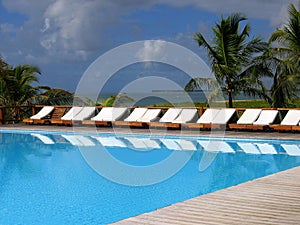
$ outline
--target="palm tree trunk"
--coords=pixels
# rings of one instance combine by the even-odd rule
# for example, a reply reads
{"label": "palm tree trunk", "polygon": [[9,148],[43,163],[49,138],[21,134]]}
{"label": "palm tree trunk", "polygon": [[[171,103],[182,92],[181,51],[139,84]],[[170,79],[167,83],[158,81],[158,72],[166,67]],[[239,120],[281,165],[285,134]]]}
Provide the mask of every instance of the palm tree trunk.
{"label": "palm tree trunk", "polygon": [[226,78],[227,76],[226,81],[226,90],[228,97],[228,106],[229,108],[233,108],[233,104],[232,93],[232,87],[230,78],[227,74]]}
{"label": "palm tree trunk", "polygon": [[229,108],[233,108],[233,102],[232,93],[230,89],[228,92],[228,106]]}

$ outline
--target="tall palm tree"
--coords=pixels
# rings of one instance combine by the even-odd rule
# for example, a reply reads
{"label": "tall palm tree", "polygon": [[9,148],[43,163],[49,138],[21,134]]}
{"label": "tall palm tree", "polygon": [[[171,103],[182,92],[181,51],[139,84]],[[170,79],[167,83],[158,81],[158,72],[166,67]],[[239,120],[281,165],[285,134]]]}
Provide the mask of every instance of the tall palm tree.
{"label": "tall palm tree", "polygon": [[44,89],[48,90],[51,88],[44,86],[32,86],[32,84],[38,82],[37,74],[41,73],[37,67],[29,65],[19,65],[14,68],[13,67],[9,67],[5,70],[4,75],[2,79],[3,84],[1,96],[2,104],[15,106],[22,105],[26,105],[30,104],[30,100],[40,93],[40,91]]}
{"label": "tall palm tree", "polygon": [[[286,107],[291,106],[292,102],[297,96],[297,88],[299,84],[300,79],[300,11],[296,9],[295,5],[291,4],[288,9],[289,14],[289,18],[287,23],[281,29],[277,29],[271,36],[269,40],[272,47],[269,51],[266,62],[274,65],[270,68],[273,75],[273,84],[271,88],[272,103],[273,107]],[[300,8],[300,2],[299,4],[299,10]]]}
{"label": "tall palm tree", "polygon": [[[261,75],[254,60],[258,53],[260,53],[267,48],[267,44],[263,42],[259,38],[255,38],[249,41],[250,25],[246,24],[240,32],[240,22],[244,21],[247,19],[239,13],[234,13],[225,18],[222,17],[221,22],[216,24],[216,26],[212,28],[214,35],[214,37],[211,44],[209,44],[201,33],[196,33],[195,39],[198,43],[198,45],[203,47],[207,50],[213,73],[215,74],[216,82],[220,87],[219,91],[223,91],[227,95],[229,107],[233,107],[233,97],[242,92],[248,95],[256,95],[267,98],[266,90],[263,84],[260,80]],[[186,90],[193,90],[202,84],[205,79],[200,78],[195,78],[190,81],[186,87]],[[210,80],[209,83],[213,83]],[[216,89],[215,92],[219,92]]]}
{"label": "tall palm tree", "polygon": [[14,68],[10,66],[4,69],[2,73],[0,73],[0,105],[5,105],[14,106],[39,104],[52,105],[68,105],[72,104],[74,98],[74,94],[68,91],[62,89],[56,88],[51,88],[47,86],[33,86],[38,83],[38,79],[37,74],[41,73],[37,67],[29,65],[19,65]]}

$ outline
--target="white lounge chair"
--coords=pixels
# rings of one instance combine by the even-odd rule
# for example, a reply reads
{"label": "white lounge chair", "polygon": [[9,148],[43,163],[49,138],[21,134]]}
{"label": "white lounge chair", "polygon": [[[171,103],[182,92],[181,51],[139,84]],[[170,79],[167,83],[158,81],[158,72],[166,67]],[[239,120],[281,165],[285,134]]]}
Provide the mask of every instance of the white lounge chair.
{"label": "white lounge chair", "polygon": [[253,124],[257,119],[262,111],[262,109],[246,109],[240,118],[238,119],[237,124]]}
{"label": "white lounge chair", "polygon": [[178,108],[169,108],[166,113],[162,116],[158,122],[150,122],[150,126],[158,128],[175,128],[179,128],[179,125],[175,124],[175,127],[174,126],[173,122],[179,115],[182,111],[182,109]]}
{"label": "white lounge chair", "polygon": [[257,130],[262,130],[267,129],[272,127],[272,123],[274,123],[278,116],[278,110],[262,110],[258,117],[256,121],[251,124],[245,124],[235,125],[233,124],[228,127],[233,128],[240,129]]}
{"label": "white lounge chair", "polygon": [[35,122],[35,120],[37,121],[41,120],[45,117],[51,114],[54,109],[54,107],[52,106],[44,106],[38,113],[34,115],[29,118],[27,118],[23,119],[23,122],[26,123],[30,123],[30,124]]}
{"label": "white lounge chair", "polygon": [[175,108],[169,108],[165,114],[163,115],[159,121],[161,123],[171,123],[178,117],[182,110],[183,109]]}
{"label": "white lounge chair", "polygon": [[124,121],[129,122],[134,122],[136,121],[144,115],[148,109],[146,108],[135,108],[129,116],[125,119],[124,120]]}
{"label": "white lounge chair", "polygon": [[104,107],[106,108],[102,108],[101,111],[94,117],[90,119],[93,121],[114,121],[118,120],[123,117],[127,115],[128,115],[129,111],[128,108],[124,108],[122,107],[118,108],[112,107]]}
{"label": "white lounge chair", "polygon": [[245,125],[252,125],[257,119],[262,111],[262,109],[246,109],[242,115],[237,121],[238,122],[229,124],[229,128],[232,129],[245,129],[249,128]]}
{"label": "white lounge chair", "polygon": [[284,118],[281,122],[280,125],[298,125],[300,121],[300,110],[289,110],[285,117]]}
{"label": "white lounge chair", "polygon": [[257,120],[254,123],[253,121],[253,125],[257,125],[261,126],[268,125],[274,122],[278,114],[278,110],[262,110],[262,111],[259,116]]}
{"label": "white lounge chair", "polygon": [[289,110],[281,122],[281,123],[276,125],[276,124],[270,126],[275,130],[282,131],[291,131],[293,127],[294,126],[298,126],[300,121],[300,110]]}
{"label": "white lounge chair", "polygon": [[210,125],[213,121],[213,120],[220,111],[220,109],[211,108],[207,108],[197,121],[196,123],[190,123],[182,124],[183,127],[186,127],[192,129],[208,128],[212,127]]}
{"label": "white lounge chair", "polygon": [[190,128],[201,128],[210,129],[214,128],[219,129],[222,127],[226,126],[229,121],[235,116],[236,116],[236,109],[229,108],[225,108],[223,109],[207,109],[199,119],[196,124],[186,125]]}
{"label": "white lounge chair", "polygon": [[61,124],[70,125],[76,123],[81,122],[85,119],[86,119],[92,116],[95,111],[95,107],[72,107],[70,111],[73,109],[74,110],[70,113],[72,114],[67,115],[69,112],[64,116],[60,119],[64,122]]}
{"label": "white lounge chair", "polygon": [[182,110],[178,116],[172,123],[184,124],[185,123],[193,122],[197,120],[199,118],[197,109],[182,109]]}
{"label": "white lounge chair", "polygon": [[83,108],[77,115],[76,114],[72,120],[73,121],[82,121],[92,116],[93,114],[94,116],[95,111],[95,107],[83,107]]}
{"label": "white lounge chair", "polygon": [[209,108],[204,111],[204,112],[197,121],[198,124],[208,124],[212,123],[214,119],[220,111],[220,109],[210,108]]}
{"label": "white lounge chair", "polygon": [[117,126],[130,126],[143,127],[144,125],[144,123],[142,122],[138,122],[137,120],[143,117],[143,116],[147,111],[149,109],[145,108],[135,108],[128,117],[123,120],[125,121],[114,121],[113,124]]}
{"label": "white lounge chair", "polygon": [[37,138],[45,144],[55,144],[55,142],[50,138],[44,135],[36,133],[31,133],[31,137],[32,136],[36,138]]}
{"label": "white lounge chair", "polygon": [[112,118],[113,112],[113,107],[103,107],[96,116],[93,117],[89,120],[94,121],[108,121]]}
{"label": "white lounge chair", "polygon": [[235,116],[236,112],[236,109],[230,108],[224,108],[220,110],[215,117],[216,118],[213,118],[212,124],[217,124],[226,125],[230,120],[231,119]]}
{"label": "white lounge chair", "polygon": [[54,107],[52,106],[44,106],[38,113],[30,117],[30,119],[41,119],[50,114],[54,109]]}
{"label": "white lounge chair", "polygon": [[91,118],[90,120],[86,120],[82,122],[82,124],[91,125],[111,125],[111,122],[113,122],[121,119],[129,115],[129,109],[126,107],[105,107],[100,110],[100,111],[96,116]]}
{"label": "white lounge chair", "polygon": [[72,107],[62,118],[61,116],[61,120],[71,120],[84,108],[82,107]]}
{"label": "white lounge chair", "polygon": [[161,109],[148,109],[143,116],[137,119],[136,121],[139,122],[149,123],[150,122],[156,121],[160,118],[158,117],[161,112]]}

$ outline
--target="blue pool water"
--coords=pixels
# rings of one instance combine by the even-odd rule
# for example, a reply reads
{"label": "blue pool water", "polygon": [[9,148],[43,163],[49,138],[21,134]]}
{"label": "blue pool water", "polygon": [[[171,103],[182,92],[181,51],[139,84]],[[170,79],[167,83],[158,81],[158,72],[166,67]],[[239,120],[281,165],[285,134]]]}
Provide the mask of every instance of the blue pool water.
{"label": "blue pool water", "polygon": [[[0,139],[0,224],[107,224],[166,206],[181,201],[284,170],[300,165],[300,153],[299,142],[293,141],[284,141],[217,139],[210,142],[206,139],[187,137],[183,139],[176,137],[154,137],[127,135],[115,136],[106,134],[95,136],[82,135],[84,139],[78,139],[79,149],[75,144],[71,134],[65,133],[38,133],[1,131]],[[130,186],[116,183],[99,175],[83,158],[82,151],[92,151],[106,145],[106,150],[118,161],[128,165],[144,168],[151,165],[156,165],[170,157],[175,150],[184,155],[188,155],[190,159],[179,171],[169,178],[161,182],[144,186]],[[201,164],[204,157],[211,159],[205,165]],[[168,171],[158,171],[162,174]]]}

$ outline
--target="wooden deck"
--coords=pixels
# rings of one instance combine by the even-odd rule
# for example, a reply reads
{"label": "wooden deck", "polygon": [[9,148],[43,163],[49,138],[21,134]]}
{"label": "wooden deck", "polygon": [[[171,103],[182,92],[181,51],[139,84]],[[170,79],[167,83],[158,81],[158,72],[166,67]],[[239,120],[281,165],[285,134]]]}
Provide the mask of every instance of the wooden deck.
{"label": "wooden deck", "polygon": [[114,223],[116,225],[153,224],[157,225],[170,224],[178,224],[182,225],[187,224],[267,224],[300,224],[300,166],[292,169],[275,174],[215,192],[178,203],[155,211],[130,218]]}

